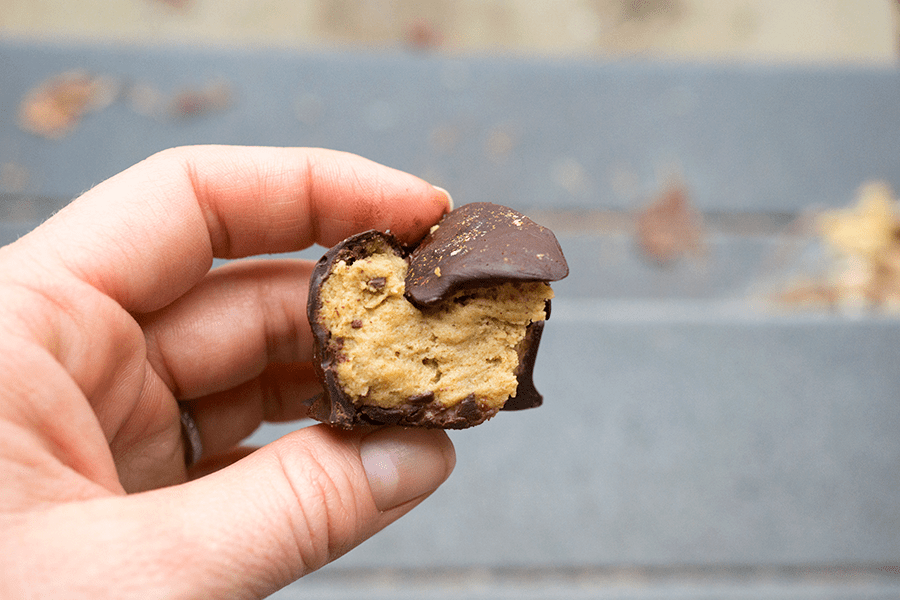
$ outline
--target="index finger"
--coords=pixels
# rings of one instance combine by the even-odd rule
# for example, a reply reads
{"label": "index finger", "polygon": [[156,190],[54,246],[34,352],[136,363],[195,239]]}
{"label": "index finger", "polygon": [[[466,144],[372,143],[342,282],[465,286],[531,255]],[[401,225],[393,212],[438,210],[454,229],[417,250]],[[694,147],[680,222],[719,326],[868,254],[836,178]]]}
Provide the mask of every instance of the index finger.
{"label": "index finger", "polygon": [[199,146],[171,149],[155,155],[90,190],[27,237],[37,253],[46,248],[71,271],[131,311],[144,312],[163,307],[192,286],[210,268],[213,257],[230,258],[303,249],[317,242],[326,247],[364,229],[390,230],[403,241],[410,242],[422,237],[449,207],[446,193],[411,175],[347,153],[317,149]]}

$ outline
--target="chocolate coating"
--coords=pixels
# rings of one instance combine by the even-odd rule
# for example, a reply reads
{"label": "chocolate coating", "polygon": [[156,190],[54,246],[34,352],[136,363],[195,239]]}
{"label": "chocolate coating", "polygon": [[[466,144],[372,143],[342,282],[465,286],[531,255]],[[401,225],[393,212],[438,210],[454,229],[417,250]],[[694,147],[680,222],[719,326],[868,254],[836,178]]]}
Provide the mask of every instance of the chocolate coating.
{"label": "chocolate coating", "polygon": [[320,292],[322,284],[329,276],[335,263],[341,260],[349,263],[389,247],[398,255],[405,256],[405,251],[393,236],[370,230],[350,237],[327,251],[317,263],[311,276],[307,305],[307,315],[314,337],[314,368],[325,392],[308,401],[310,418],[345,428],[371,423],[357,408],[352,399],[343,391],[332,366],[341,359],[342,339],[332,339],[329,331],[323,325],[319,317],[321,307]]}
{"label": "chocolate coating", "polygon": [[[434,401],[434,393],[427,389],[409,398],[398,407],[388,408],[356,403],[341,387],[334,366],[342,359],[342,340],[333,338],[318,316],[321,309],[320,290],[336,263],[343,260],[348,263],[388,249],[410,261],[411,273],[417,251],[419,277],[407,278],[405,284],[414,286],[423,304],[433,304],[455,291],[503,281],[544,281],[560,279],[569,272],[557,241],[551,232],[518,213],[497,205],[482,203],[461,207],[446,217],[410,256],[392,235],[372,230],[350,237],[326,252],[317,264],[311,277],[307,308],[309,321],[314,337],[314,365],[325,392],[307,402],[310,418],[344,428],[366,425],[390,424],[430,428],[461,429],[480,424],[495,415],[497,410],[471,395],[457,405],[446,407]],[[517,410],[541,406],[542,397],[533,384],[533,372],[544,321],[528,324],[525,336],[518,348],[519,364],[516,374],[518,382],[516,396],[507,400],[501,410]],[[439,268],[440,277],[432,278],[421,276],[421,270]],[[470,225],[474,228],[468,237],[462,229]],[[448,218],[462,210],[462,218]],[[536,241],[538,249],[524,247]],[[446,278],[450,281],[449,287],[439,280]],[[491,249],[492,244],[501,244],[498,249]],[[504,264],[492,267],[490,261]],[[548,318],[550,309],[548,301],[546,310]]]}
{"label": "chocolate coating", "polygon": [[504,206],[490,203],[470,203],[445,215],[437,225],[412,252],[409,258],[410,267],[406,279],[406,295],[415,304],[422,306],[432,305],[460,290],[501,282],[556,281],[568,276],[568,267],[557,239],[551,231],[518,212]]}

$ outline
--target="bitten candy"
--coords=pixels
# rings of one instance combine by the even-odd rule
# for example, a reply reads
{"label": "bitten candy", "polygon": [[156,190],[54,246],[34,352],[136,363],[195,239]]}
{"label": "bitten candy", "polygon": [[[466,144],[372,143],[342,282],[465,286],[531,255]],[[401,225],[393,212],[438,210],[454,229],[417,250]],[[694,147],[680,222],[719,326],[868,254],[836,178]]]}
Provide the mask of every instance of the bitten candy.
{"label": "bitten candy", "polygon": [[381,424],[458,429],[480,424],[500,411],[537,407],[543,401],[531,380],[539,342],[553,294],[547,282],[564,278],[569,270],[554,234],[512,209],[489,203],[464,205],[444,217],[415,249],[403,248],[392,235],[372,230],[350,237],[328,251],[316,265],[311,281],[307,312],[315,340],[315,367],[325,392],[308,402],[310,417],[344,428],[370,424]]}

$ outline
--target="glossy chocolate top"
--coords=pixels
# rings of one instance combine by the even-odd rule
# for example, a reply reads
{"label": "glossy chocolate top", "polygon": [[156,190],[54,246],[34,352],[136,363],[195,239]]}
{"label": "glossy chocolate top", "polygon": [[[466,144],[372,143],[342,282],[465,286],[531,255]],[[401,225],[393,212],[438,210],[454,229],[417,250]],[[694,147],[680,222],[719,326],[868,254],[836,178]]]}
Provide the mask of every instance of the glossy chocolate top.
{"label": "glossy chocolate top", "polygon": [[435,228],[422,241],[409,257],[409,269],[406,279],[406,295],[414,303],[421,306],[431,305],[460,290],[507,281],[555,281],[568,276],[568,267],[557,239],[551,231],[518,212],[504,206],[490,203],[471,203],[460,207],[444,216]]}

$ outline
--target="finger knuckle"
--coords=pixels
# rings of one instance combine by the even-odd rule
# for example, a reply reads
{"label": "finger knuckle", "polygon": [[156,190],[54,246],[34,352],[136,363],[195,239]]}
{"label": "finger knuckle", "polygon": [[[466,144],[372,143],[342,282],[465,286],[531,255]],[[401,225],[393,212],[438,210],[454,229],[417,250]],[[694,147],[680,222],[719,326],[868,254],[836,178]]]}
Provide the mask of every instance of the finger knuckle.
{"label": "finger knuckle", "polygon": [[286,500],[295,508],[285,513],[291,515],[290,529],[294,536],[289,542],[302,570],[301,575],[317,570],[357,544],[359,513],[355,497],[354,477],[349,462],[333,454],[325,454],[306,445],[298,447],[290,445],[277,454],[284,483]]}

